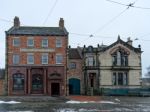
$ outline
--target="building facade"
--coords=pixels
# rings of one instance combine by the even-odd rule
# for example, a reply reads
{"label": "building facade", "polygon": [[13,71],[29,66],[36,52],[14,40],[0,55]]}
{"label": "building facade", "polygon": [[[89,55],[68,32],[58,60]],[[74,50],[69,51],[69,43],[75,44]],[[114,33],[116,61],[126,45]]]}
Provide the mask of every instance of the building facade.
{"label": "building facade", "polygon": [[68,93],[70,95],[77,95],[84,94],[83,87],[84,89],[83,74],[82,76],[83,72],[82,69],[83,61],[82,56],[81,52],[82,54],[82,49],[80,47],[76,48],[70,48],[69,46],[68,51],[68,68],[67,77]]}
{"label": "building facade", "polygon": [[37,94],[55,96],[62,96],[66,95],[66,76],[67,56],[68,34],[68,33],[64,26],[64,22],[63,18],[60,18],[59,25],[58,27],[34,27],[20,26],[20,22],[18,17],[14,17],[14,26],[7,31],[6,32],[6,74],[5,79],[7,83],[6,87],[8,92],[8,95],[28,95]]}
{"label": "building facade", "polygon": [[[81,77],[80,80],[83,84],[81,89],[82,93],[80,94],[90,95],[94,95],[95,93],[99,93],[103,94],[103,89],[108,90],[110,89],[115,90],[119,90],[119,91],[116,91],[120,94],[122,92],[121,90],[125,90],[126,94],[128,90],[133,89],[140,88],[141,86],[142,69],[141,62],[141,52],[142,54],[140,44],[138,48],[133,47],[132,44],[132,39],[131,41],[129,37],[126,43],[118,36],[118,40],[112,44],[108,46],[101,44],[103,45],[98,45],[97,47],[89,46],[88,47],[84,46],[82,49],[82,67],[75,70],[78,71],[82,69],[82,71],[78,75]],[[74,76],[76,76],[76,73],[74,73]],[[72,59],[69,60],[72,61]],[[108,91],[111,92],[113,91]]]}
{"label": "building facade", "polygon": [[109,46],[106,47],[99,52],[100,70],[101,68],[100,75],[100,88],[129,88],[127,89],[134,88],[140,88],[141,86],[142,69],[141,62],[141,53],[142,53],[140,45],[139,46],[138,48],[133,47],[132,42],[133,41],[128,38],[127,42],[122,41],[118,35],[118,40],[114,43]]}

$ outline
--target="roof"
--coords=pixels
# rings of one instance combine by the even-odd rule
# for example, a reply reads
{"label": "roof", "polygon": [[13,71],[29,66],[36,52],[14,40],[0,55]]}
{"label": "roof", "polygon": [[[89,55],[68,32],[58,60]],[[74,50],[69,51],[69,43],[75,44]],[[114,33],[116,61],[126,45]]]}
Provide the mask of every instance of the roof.
{"label": "roof", "polygon": [[119,43],[125,46],[131,50],[132,50],[137,53],[142,53],[141,48],[136,48],[130,45],[126,42],[125,42],[119,38],[118,39],[118,40],[112,44],[102,49],[101,51],[105,51],[111,48],[117,44]]}
{"label": "roof", "polygon": [[69,59],[82,59],[82,58],[80,54],[78,49],[76,48],[69,48]]}
{"label": "roof", "polygon": [[7,31],[6,32],[7,35],[36,35],[51,36],[67,36],[68,34],[67,30],[65,28],[57,27],[33,27],[21,26],[19,27],[12,27]]}

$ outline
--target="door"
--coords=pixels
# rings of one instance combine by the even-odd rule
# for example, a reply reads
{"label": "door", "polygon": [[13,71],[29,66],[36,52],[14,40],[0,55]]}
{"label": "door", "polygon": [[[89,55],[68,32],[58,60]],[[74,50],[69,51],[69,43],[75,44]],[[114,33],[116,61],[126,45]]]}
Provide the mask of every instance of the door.
{"label": "door", "polygon": [[60,84],[58,83],[51,83],[51,96],[59,96],[60,94]]}
{"label": "door", "polygon": [[75,78],[71,78],[73,79],[69,79],[69,94],[72,95],[80,95],[80,80]]}

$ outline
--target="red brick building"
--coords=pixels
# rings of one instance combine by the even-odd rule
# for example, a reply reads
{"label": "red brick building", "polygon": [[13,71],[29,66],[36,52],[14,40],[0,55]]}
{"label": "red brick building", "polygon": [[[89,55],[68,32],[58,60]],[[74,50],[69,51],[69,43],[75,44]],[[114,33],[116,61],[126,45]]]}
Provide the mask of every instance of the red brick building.
{"label": "red brick building", "polygon": [[68,52],[69,56],[68,54],[68,70],[67,75],[68,85],[68,89],[69,95],[77,95],[84,94],[83,88],[84,86],[84,80],[82,68],[83,64],[82,53],[82,48],[78,47],[79,48],[70,48],[69,46]]}
{"label": "red brick building", "polygon": [[14,26],[9,29],[6,33],[6,75],[7,87],[8,95],[28,95],[37,94],[55,96],[55,95],[59,96],[63,96],[66,95],[66,77],[67,53],[68,37],[68,33],[64,26],[64,22],[63,18],[60,18],[59,25],[59,27],[36,27],[20,26],[20,22],[18,17],[15,17],[14,22]]}

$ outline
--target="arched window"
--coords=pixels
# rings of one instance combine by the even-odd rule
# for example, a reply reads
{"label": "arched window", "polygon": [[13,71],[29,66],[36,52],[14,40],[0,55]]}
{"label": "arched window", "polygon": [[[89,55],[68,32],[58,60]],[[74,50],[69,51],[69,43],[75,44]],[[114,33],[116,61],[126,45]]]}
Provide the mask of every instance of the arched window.
{"label": "arched window", "polygon": [[115,66],[128,66],[128,55],[124,50],[120,49],[118,50],[112,54],[112,59],[114,67]]}
{"label": "arched window", "polygon": [[32,75],[32,90],[35,91],[33,90],[38,91],[42,91],[43,89],[43,78],[41,74],[36,74]]}
{"label": "arched window", "polygon": [[24,75],[20,73],[17,73],[13,75],[13,90],[24,90]]}

